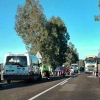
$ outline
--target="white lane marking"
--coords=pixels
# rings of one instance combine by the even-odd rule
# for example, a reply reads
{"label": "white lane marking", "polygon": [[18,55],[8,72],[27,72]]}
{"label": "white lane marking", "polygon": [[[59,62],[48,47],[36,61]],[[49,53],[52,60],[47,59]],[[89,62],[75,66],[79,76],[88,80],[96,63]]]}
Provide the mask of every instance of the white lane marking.
{"label": "white lane marking", "polygon": [[89,79],[89,77],[92,78],[96,78],[96,76],[87,76]]}
{"label": "white lane marking", "polygon": [[62,84],[72,78],[69,78],[57,84],[50,88],[49,88],[46,90],[36,95],[29,99],[27,100],[33,100],[43,94],[47,92],[56,87],[57,87],[57,86]]}
{"label": "white lane marking", "polygon": [[62,85],[66,83],[66,81],[67,83],[70,78],[71,80],[71,77],[67,79],[60,83],[62,84],[59,85]]}
{"label": "white lane marking", "polygon": [[62,83],[59,85],[63,85],[68,82],[67,80]]}

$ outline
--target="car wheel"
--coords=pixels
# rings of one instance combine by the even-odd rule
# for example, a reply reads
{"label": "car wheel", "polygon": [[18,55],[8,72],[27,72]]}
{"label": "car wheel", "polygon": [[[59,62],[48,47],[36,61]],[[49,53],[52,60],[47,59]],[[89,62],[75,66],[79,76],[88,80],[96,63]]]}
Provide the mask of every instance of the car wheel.
{"label": "car wheel", "polygon": [[11,82],[11,80],[7,80],[7,83],[10,84]]}
{"label": "car wheel", "polygon": [[40,72],[39,78],[36,79],[39,81],[41,81],[42,80],[42,76]]}

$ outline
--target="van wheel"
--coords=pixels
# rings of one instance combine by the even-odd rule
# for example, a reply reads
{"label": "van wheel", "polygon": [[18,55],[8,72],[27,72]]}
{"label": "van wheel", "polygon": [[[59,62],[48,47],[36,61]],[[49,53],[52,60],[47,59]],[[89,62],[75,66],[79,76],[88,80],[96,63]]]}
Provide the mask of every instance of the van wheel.
{"label": "van wheel", "polygon": [[28,79],[27,82],[30,83],[34,81],[32,79]]}
{"label": "van wheel", "polygon": [[7,80],[7,83],[10,84],[11,82],[11,80]]}

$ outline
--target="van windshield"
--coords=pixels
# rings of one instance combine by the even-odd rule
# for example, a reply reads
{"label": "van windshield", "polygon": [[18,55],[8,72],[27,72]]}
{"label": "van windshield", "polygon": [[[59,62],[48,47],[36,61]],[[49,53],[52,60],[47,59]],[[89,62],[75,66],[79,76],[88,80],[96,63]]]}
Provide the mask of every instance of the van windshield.
{"label": "van windshield", "polygon": [[26,56],[7,56],[6,61],[6,65],[20,65],[22,67],[27,66],[27,60]]}
{"label": "van windshield", "polygon": [[78,65],[70,65],[73,67],[78,67]]}

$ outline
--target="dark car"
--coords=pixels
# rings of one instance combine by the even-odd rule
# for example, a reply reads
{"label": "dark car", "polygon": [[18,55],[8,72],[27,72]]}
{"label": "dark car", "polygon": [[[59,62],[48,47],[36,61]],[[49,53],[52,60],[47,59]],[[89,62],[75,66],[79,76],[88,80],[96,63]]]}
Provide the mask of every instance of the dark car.
{"label": "dark car", "polygon": [[64,70],[63,69],[61,66],[57,66],[55,70],[55,75],[60,76],[58,75],[63,75]]}

